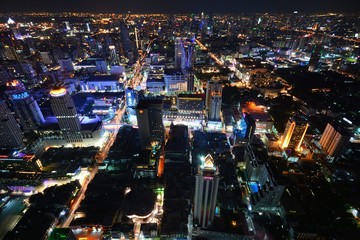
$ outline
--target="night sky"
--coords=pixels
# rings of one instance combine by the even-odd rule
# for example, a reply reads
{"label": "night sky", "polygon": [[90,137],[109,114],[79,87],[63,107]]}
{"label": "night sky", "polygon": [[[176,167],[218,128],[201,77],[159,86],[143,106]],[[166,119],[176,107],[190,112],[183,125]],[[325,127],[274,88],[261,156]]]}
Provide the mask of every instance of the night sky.
{"label": "night sky", "polygon": [[204,11],[218,13],[235,12],[292,12],[295,10],[302,12],[360,12],[360,4],[359,0],[272,0],[189,0],[97,0],[1,0],[0,7],[0,12],[18,12],[41,11],[55,12],[66,11],[89,12],[125,12],[130,11],[136,13],[192,13]]}

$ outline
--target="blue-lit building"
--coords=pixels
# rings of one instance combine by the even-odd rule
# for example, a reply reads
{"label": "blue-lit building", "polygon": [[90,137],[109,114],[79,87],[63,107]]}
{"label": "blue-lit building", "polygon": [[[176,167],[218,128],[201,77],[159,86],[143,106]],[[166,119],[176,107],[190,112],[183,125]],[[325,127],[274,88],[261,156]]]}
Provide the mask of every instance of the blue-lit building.
{"label": "blue-lit building", "polygon": [[126,106],[132,108],[136,107],[136,106],[138,102],[138,95],[137,91],[131,88],[127,88],[126,90],[125,88],[125,96],[126,102]]}
{"label": "blue-lit building", "polygon": [[256,127],[256,125],[255,121],[252,116],[248,113],[244,112],[246,113],[244,113],[239,125],[239,128],[235,133],[236,136],[245,139],[251,139],[254,135]]}
{"label": "blue-lit building", "polygon": [[27,91],[22,91],[11,94],[11,100],[17,117],[20,121],[21,126],[24,131],[33,130],[37,129],[39,126],[45,122],[43,115],[36,101],[33,97],[29,95]]}

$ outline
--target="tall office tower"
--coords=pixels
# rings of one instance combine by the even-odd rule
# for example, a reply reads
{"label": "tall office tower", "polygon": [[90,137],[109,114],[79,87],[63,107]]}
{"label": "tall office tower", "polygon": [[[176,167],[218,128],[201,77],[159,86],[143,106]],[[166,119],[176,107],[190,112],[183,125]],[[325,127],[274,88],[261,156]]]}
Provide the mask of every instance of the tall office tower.
{"label": "tall office tower", "polygon": [[175,40],[175,68],[177,69],[181,69],[182,63],[182,39],[181,37],[177,37]]}
{"label": "tall office tower", "polygon": [[152,145],[163,141],[164,137],[164,132],[165,132],[162,118],[163,114],[163,103],[162,99],[152,99],[148,98],[146,99],[140,99],[140,100],[136,108],[136,112],[139,130],[141,147],[144,149],[151,149]]}
{"label": "tall office tower", "polygon": [[12,104],[13,102],[13,107],[17,116],[20,120],[20,124],[24,131],[34,130],[38,128],[39,126],[45,122],[43,115],[36,101],[36,100],[25,91],[22,91],[14,93],[11,96]]}
{"label": "tall office tower", "polygon": [[[128,58],[130,62],[132,62],[134,61],[134,49],[133,44],[130,38],[129,31],[129,30],[125,22],[121,22],[120,25],[120,38],[121,38],[123,54]],[[138,53],[136,52],[135,52],[136,55]]]}
{"label": "tall office tower", "polygon": [[245,112],[244,114],[243,112],[243,116],[240,122],[240,136],[241,138],[250,139],[253,137],[255,132],[256,126],[255,120],[253,118],[250,114]]}
{"label": "tall office tower", "polygon": [[308,124],[307,122],[299,118],[295,117],[293,117],[288,120],[284,133],[282,137],[283,141],[282,142],[282,148],[286,148],[291,147],[298,151],[300,148],[304,138],[309,125]]}
{"label": "tall office tower", "polygon": [[21,149],[25,146],[23,142],[23,136],[20,128],[16,120],[12,114],[6,103],[4,101],[0,100],[0,113],[1,111],[0,118],[0,148],[11,149]]}
{"label": "tall office tower", "polygon": [[321,56],[322,52],[322,48],[321,44],[316,44],[312,52],[311,57],[309,61],[308,67],[308,71],[313,72],[316,70],[317,66]]}
{"label": "tall office tower", "polygon": [[206,95],[206,100],[205,105],[208,110],[210,107],[210,103],[212,96],[222,96],[222,84],[221,84],[217,81],[213,80],[209,80],[207,84]]}
{"label": "tall office tower", "polygon": [[208,120],[211,121],[220,121],[221,106],[222,102],[222,97],[218,95],[214,95],[216,96],[212,96],[210,100],[210,107],[208,111]]}
{"label": "tall office tower", "polygon": [[184,70],[190,70],[193,68],[194,60],[194,44],[192,40],[188,39],[182,41],[181,50],[182,51],[181,58],[181,69]]}
{"label": "tall office tower", "polygon": [[70,143],[82,142],[81,127],[80,119],[78,115],[73,101],[71,97],[67,92],[65,88],[61,87],[56,87],[50,91],[50,97],[51,95],[50,101],[51,107],[58,121],[59,126],[65,140]]}
{"label": "tall office tower", "polygon": [[62,59],[58,61],[58,62],[60,66],[60,68],[62,72],[70,72],[74,71],[74,66],[71,58],[66,58],[68,59]]}
{"label": "tall office tower", "polygon": [[198,221],[199,227],[206,228],[213,221],[214,217],[215,209],[216,205],[218,188],[219,184],[219,175],[218,170],[214,163],[213,157],[209,153],[202,161],[202,163],[198,170],[196,177],[196,181],[194,201],[194,219]]}
{"label": "tall office tower", "polygon": [[193,68],[194,60],[194,44],[193,40],[186,38],[177,37],[175,40],[175,68],[178,69],[187,70],[185,69],[190,70]]}
{"label": "tall office tower", "polygon": [[323,149],[326,154],[331,157],[335,157],[339,155],[341,153],[348,143],[350,139],[350,136],[346,129],[341,126],[342,125],[337,124],[334,122],[330,123],[328,123],[321,138],[319,142]]}

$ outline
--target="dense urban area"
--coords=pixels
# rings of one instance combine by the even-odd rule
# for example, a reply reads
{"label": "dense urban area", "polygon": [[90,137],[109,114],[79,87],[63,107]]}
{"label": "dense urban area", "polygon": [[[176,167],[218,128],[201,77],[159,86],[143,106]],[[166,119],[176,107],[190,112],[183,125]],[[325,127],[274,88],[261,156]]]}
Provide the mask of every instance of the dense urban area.
{"label": "dense urban area", "polygon": [[296,11],[290,14],[214,14],[209,12],[183,15],[171,14],[137,14],[47,13],[0,13],[0,240],[41,239],[57,240],[134,239],[190,239],[203,240],[242,239],[246,240],[311,239],[360,239],[360,14],[306,14]]}

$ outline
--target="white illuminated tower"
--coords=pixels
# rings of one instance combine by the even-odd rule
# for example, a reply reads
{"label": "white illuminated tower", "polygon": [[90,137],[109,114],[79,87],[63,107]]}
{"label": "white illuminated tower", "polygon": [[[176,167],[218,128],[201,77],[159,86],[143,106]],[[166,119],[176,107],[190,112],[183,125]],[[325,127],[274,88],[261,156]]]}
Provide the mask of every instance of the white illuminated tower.
{"label": "white illuminated tower", "polygon": [[59,126],[62,133],[66,141],[70,143],[82,142],[81,127],[80,119],[78,115],[73,101],[71,97],[67,92],[65,88],[61,87],[62,88],[55,88],[50,91],[51,99],[50,98],[51,107],[58,121]]}
{"label": "white illuminated tower", "polygon": [[11,149],[22,149],[24,146],[23,140],[23,136],[20,128],[16,120],[12,114],[6,103],[4,101],[0,100],[0,113],[1,111],[0,118],[0,148]]}
{"label": "white illuminated tower", "polygon": [[198,221],[199,227],[204,228],[208,227],[208,225],[212,223],[214,217],[216,205],[218,188],[219,184],[219,174],[217,168],[212,157],[209,153],[202,161],[201,165],[196,176],[196,181],[194,201],[194,219]]}

